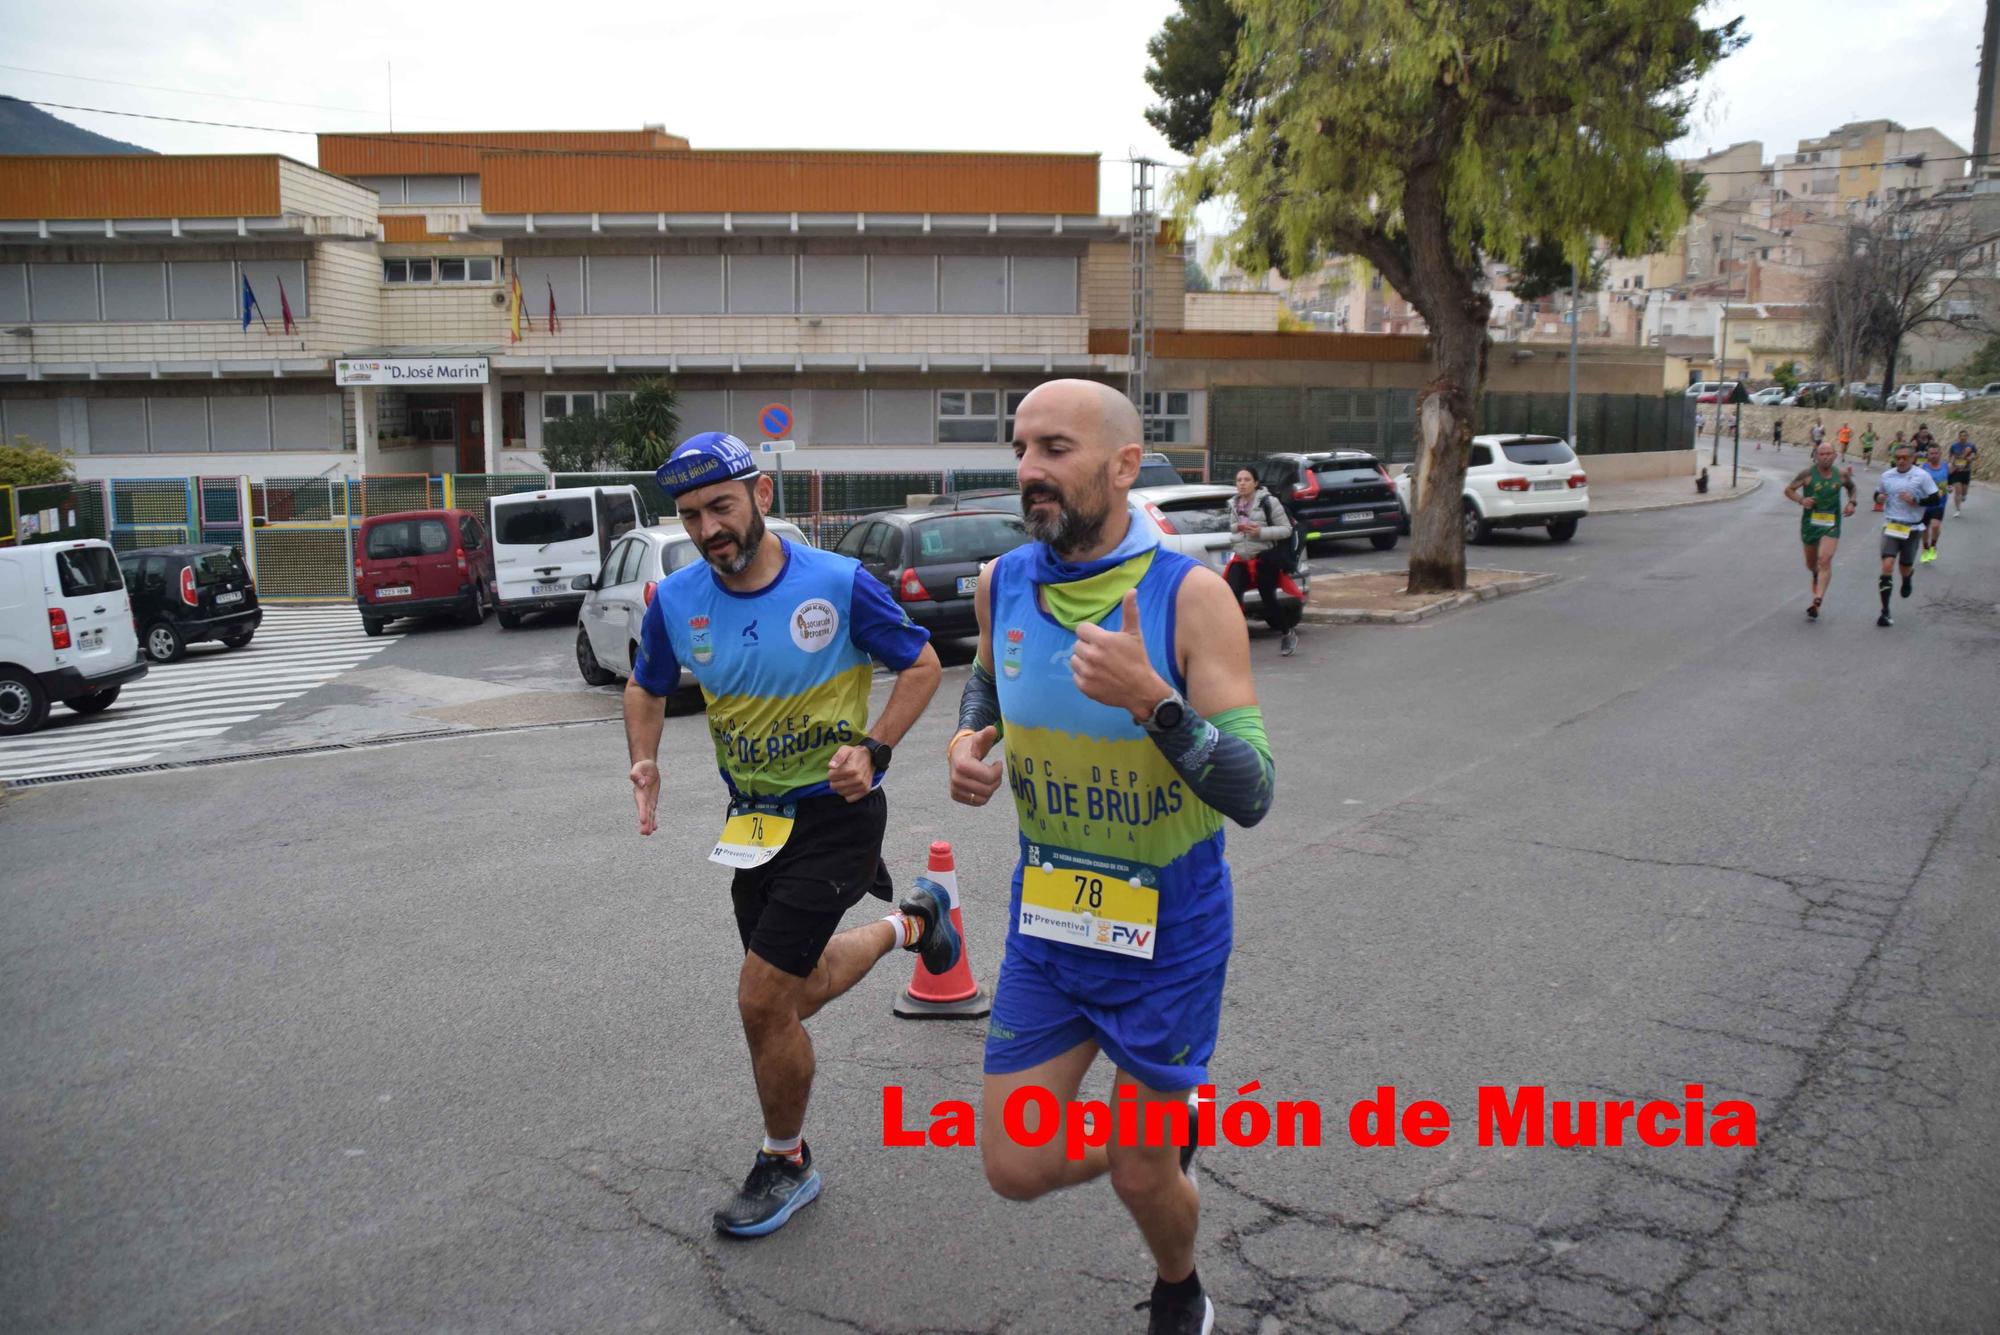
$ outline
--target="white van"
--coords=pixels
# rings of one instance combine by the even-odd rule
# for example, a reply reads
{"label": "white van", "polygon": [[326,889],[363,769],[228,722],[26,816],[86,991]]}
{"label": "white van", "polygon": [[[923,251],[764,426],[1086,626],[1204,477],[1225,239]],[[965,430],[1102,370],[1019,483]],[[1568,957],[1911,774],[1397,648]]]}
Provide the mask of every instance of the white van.
{"label": "white van", "polygon": [[29,733],[43,724],[51,702],[61,702],[80,714],[96,714],[114,703],[123,684],[146,674],[131,607],[114,549],[105,541],[90,539],[0,549],[0,737]]}
{"label": "white van", "polygon": [[644,500],[632,484],[574,487],[492,497],[487,504],[494,562],[496,607],[501,627],[516,628],[525,613],[581,606],[586,594],[570,583],[576,576],[598,573],[613,542],[628,532],[652,521]]}

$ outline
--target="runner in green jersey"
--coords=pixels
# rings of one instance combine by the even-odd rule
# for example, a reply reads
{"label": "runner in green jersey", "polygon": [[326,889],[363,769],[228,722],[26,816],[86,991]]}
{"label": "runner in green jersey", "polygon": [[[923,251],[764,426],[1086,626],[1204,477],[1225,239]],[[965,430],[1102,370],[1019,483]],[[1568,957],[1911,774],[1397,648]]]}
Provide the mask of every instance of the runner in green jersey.
{"label": "runner in green jersey", "polygon": [[1842,517],[1856,513],[1857,490],[1851,475],[1835,467],[1833,445],[1824,441],[1815,448],[1813,464],[1800,472],[1786,489],[1785,496],[1802,507],[1801,540],[1812,586],[1812,597],[1806,616],[1816,621],[1830,580],[1833,557],[1839,542]]}

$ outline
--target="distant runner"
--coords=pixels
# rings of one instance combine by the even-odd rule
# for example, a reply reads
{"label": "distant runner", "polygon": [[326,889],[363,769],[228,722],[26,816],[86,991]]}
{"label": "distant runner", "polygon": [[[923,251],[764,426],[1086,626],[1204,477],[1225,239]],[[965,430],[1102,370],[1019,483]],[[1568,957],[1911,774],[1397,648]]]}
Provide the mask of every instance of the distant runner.
{"label": "distant runner", "polygon": [[1839,444],[1839,452],[1842,459],[1847,458],[1853,434],[1850,425],[1843,422],[1839,429],[1837,437]]}
{"label": "distant runner", "polygon": [[[1771,432],[1771,438],[1774,449],[1782,449],[1783,435],[1783,419],[1774,417]],[[1757,447],[1761,450],[1761,442]]]}
{"label": "distant runner", "polygon": [[1897,445],[1893,466],[1882,474],[1877,489],[1886,498],[1884,530],[1880,548],[1881,564],[1878,586],[1882,607],[1877,626],[1893,626],[1889,603],[1894,586],[1892,567],[1901,565],[1901,596],[1907,599],[1912,594],[1914,569],[1922,536],[1923,517],[1929,498],[1937,494],[1937,485],[1927,472],[1913,467],[1914,451],[1908,443]]}
{"label": "distant runner", "polygon": [[1970,440],[1968,430],[1960,428],[1957,439],[1950,447],[1948,482],[1954,502],[1954,513],[1961,513],[1972,476],[1972,470],[1979,457],[1978,447]]}
{"label": "distant runner", "polygon": [[1864,467],[1872,467],[1872,458],[1878,439],[1874,426],[1870,424],[1865,427],[1861,437],[1861,445]]}
{"label": "distant runner", "polygon": [[[1817,621],[1830,578],[1833,559],[1839,543],[1843,516],[1853,516],[1857,507],[1857,489],[1851,475],[1835,468],[1833,447],[1822,443],[1811,465],[1799,473],[1785,491],[1785,497],[1802,506],[1801,538],[1811,582],[1811,600],[1806,616]],[[1842,510],[1842,492],[1847,493]]]}
{"label": "distant runner", "polygon": [[1938,484],[1939,492],[1925,511],[1924,518],[1925,524],[1921,562],[1932,563],[1938,559],[1938,548],[1946,512],[1947,488],[1950,467],[1944,461],[1942,446],[1933,441],[1928,448],[1926,459],[1919,466]]}

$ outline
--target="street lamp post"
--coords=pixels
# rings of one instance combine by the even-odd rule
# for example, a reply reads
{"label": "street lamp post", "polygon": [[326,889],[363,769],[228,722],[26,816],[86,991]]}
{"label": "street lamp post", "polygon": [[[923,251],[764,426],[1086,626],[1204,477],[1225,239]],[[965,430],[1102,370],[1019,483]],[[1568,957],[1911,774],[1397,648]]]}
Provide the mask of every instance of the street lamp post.
{"label": "street lamp post", "polygon": [[[1726,289],[1724,293],[1724,307],[1721,318],[1717,368],[1718,386],[1728,383],[1726,367],[1728,352],[1727,333],[1731,293]],[[1722,402],[1721,391],[1718,387],[1712,449],[1711,467],[1719,467],[1720,430]],[[1722,265],[1725,278],[1728,265],[1733,257],[1733,245],[1738,240],[1755,242],[1756,238],[1732,233],[1729,237]]]}

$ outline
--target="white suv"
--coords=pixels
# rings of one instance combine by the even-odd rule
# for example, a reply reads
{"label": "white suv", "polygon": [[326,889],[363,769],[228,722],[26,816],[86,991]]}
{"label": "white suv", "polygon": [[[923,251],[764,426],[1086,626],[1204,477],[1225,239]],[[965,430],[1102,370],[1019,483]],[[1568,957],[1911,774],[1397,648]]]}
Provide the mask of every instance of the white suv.
{"label": "white suv", "polygon": [[[582,591],[575,654],[580,675],[589,685],[603,685],[631,675],[642,620],[652,601],[657,583],[673,572],[703,559],[677,518],[624,533],[611,548],[597,572],[568,580],[569,588]],[[802,531],[788,521],[767,514],[765,521],[768,531],[801,546],[811,546]],[[683,666],[683,685],[689,682]]]}
{"label": "white suv", "polygon": [[[1587,478],[1574,451],[1560,437],[1537,435],[1479,435],[1471,442],[1463,488],[1462,512],[1466,542],[1484,542],[1495,528],[1545,527],[1552,542],[1566,542],[1575,535],[1579,521],[1589,512]],[[1414,464],[1406,466],[1396,480],[1397,495],[1406,515],[1415,514]]]}

